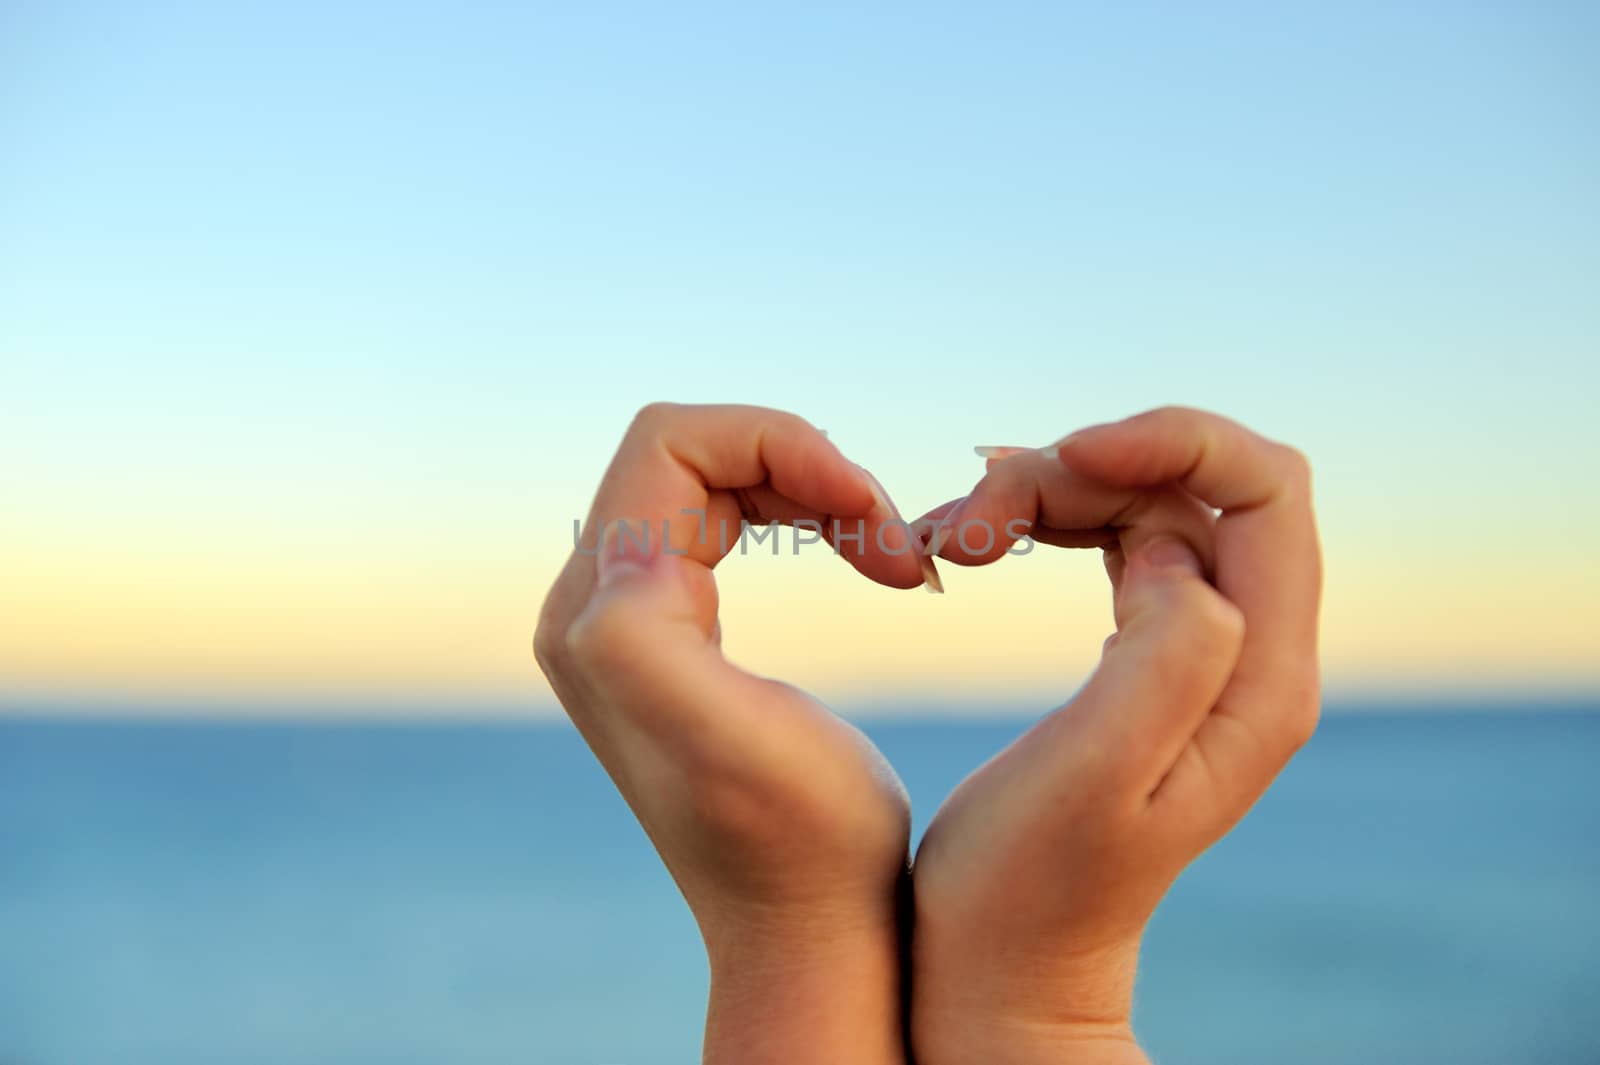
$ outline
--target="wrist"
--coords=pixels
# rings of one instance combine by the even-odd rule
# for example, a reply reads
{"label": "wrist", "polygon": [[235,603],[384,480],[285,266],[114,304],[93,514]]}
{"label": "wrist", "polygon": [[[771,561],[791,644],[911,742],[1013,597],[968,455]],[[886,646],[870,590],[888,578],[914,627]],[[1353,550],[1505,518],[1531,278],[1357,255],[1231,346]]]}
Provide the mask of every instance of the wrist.
{"label": "wrist", "polygon": [[932,1032],[926,1025],[914,1023],[911,1038],[913,1058],[918,1065],[1151,1065],[1127,1024],[1037,1024],[987,1016],[959,1018],[949,1017]]}
{"label": "wrist", "polygon": [[797,918],[725,925],[706,935],[710,983],[703,1062],[712,1065],[905,1065],[902,935],[893,903],[874,913]]}
{"label": "wrist", "polygon": [[1144,1065],[1148,1062],[1133,1036],[1131,1025],[1132,998],[1139,948],[1138,938],[1122,938],[1091,947],[1065,945],[1039,936],[1018,944],[984,927],[946,928],[920,914],[913,941],[909,1037],[917,1065]]}

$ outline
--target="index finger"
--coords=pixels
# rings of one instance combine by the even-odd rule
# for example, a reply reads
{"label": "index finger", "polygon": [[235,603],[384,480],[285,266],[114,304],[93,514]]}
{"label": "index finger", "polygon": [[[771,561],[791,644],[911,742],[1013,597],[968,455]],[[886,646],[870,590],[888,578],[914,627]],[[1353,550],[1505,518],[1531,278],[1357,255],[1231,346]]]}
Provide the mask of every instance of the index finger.
{"label": "index finger", "polygon": [[1063,547],[1103,547],[1126,543],[1129,534],[1137,544],[1146,538],[1136,530],[1146,525],[1186,540],[1209,568],[1211,557],[1211,512],[1187,493],[1172,487],[1155,491],[1101,482],[1060,464],[1054,449],[1017,449],[990,462],[986,473],[967,496],[929,512],[916,523],[929,526],[931,552],[960,565],[985,565],[1000,559],[1022,536]]}
{"label": "index finger", "polygon": [[600,528],[615,522],[643,523],[653,536],[666,535],[670,549],[711,567],[739,541],[740,523],[745,519],[791,523],[804,518],[826,526],[836,519],[853,531],[860,522],[860,551],[842,552],[869,578],[897,587],[916,587],[923,577],[914,544],[896,552],[894,537],[878,537],[879,528],[900,518],[872,476],[845,457],[827,436],[797,415],[761,407],[740,405],[682,405],[665,403],[648,405],[635,417],[601,483],[579,542],[585,545],[598,544]]}
{"label": "index finger", "polygon": [[866,516],[876,503],[866,474],[844,457],[826,436],[795,414],[759,407],[738,405],[685,405],[658,403],[643,408],[632,421],[601,483],[589,515],[591,521],[654,521],[679,516],[679,510],[706,506],[710,490],[752,488],[766,483],[796,502],[824,512]]}

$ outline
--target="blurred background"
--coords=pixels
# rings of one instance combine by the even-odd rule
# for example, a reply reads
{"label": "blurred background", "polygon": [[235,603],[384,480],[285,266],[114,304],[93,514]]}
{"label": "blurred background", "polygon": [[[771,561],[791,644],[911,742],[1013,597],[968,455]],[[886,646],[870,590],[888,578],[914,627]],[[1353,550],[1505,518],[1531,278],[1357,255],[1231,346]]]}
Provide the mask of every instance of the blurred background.
{"label": "blurred background", "polygon": [[[630,414],[649,400],[750,402],[801,412],[880,478],[908,514],[964,493],[983,472],[973,444],[1043,444],[1074,428],[1173,401],[1220,410],[1312,457],[1327,564],[1324,729],[1249,820],[1182,879],[1151,930],[1135,1021],[1159,1061],[1593,1063],[1600,1044],[1584,1010],[1600,996],[1600,784],[1600,562],[1596,558],[1600,293],[1600,11],[1588,3],[874,5],[246,4],[0,0],[0,1060],[10,1065],[237,1062],[677,1063],[696,1059],[706,977],[691,919],[631,818],[562,716],[527,652],[537,608]],[[955,781],[1082,682],[1112,621],[1098,557],[1041,550],[978,572],[945,568],[947,597],[878,589],[815,551],[731,559],[721,573],[727,649],[741,664],[800,683],[867,727],[907,778],[920,828]]]}

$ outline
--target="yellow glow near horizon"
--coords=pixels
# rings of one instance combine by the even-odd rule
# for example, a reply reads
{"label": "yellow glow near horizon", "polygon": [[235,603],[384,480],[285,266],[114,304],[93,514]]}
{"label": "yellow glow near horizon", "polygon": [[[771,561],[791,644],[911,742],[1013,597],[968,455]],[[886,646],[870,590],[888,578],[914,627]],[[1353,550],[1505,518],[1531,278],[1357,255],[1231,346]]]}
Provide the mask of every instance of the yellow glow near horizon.
{"label": "yellow glow near horizon", "polygon": [[[0,687],[25,708],[28,696],[137,701],[278,698],[313,706],[317,699],[349,699],[373,710],[433,703],[439,712],[482,704],[548,707],[552,699],[527,650],[540,598],[560,563],[502,543],[454,557],[424,557],[396,549],[341,558],[128,543],[96,550],[88,541],[30,552],[27,566],[5,569],[7,609],[0,621]],[[1095,553],[1070,556],[1044,550],[978,571],[944,565],[949,594],[941,597],[872,587],[814,546],[799,557],[732,559],[722,571],[725,648],[746,667],[792,681],[839,705],[967,702],[976,710],[1069,693],[1092,668],[1110,624],[1108,590]],[[1597,684],[1593,634],[1600,629],[1595,563],[1576,557],[1532,569],[1464,574],[1460,559],[1365,557],[1360,545],[1328,544],[1323,649],[1327,687],[1431,687],[1460,691],[1481,684],[1559,688]]]}

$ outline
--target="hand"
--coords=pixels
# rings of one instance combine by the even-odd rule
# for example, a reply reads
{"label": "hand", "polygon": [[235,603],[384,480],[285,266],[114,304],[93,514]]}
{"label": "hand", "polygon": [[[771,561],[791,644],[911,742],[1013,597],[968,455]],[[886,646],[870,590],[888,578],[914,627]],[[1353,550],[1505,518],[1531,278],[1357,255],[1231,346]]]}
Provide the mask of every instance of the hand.
{"label": "hand", "polygon": [[[917,854],[910,1036],[919,1065],[1144,1062],[1128,1023],[1141,932],[1156,905],[1182,868],[1238,821],[1314,729],[1318,712],[1317,621],[1321,571],[1307,465],[1300,455],[1213,414],[1165,408],[1074,434],[1052,452],[1027,452],[995,463],[954,516],[1000,529],[1017,516],[1031,521],[1036,540],[1103,547],[1113,584],[1117,632],[1107,643],[1100,666],[1081,692],[964,781],[938,812]],[[958,564],[984,564],[1004,554],[1006,538],[975,555],[949,535],[940,553]],[[951,504],[928,516],[949,518]]]}
{"label": "hand", "polygon": [[813,523],[864,535],[841,551],[866,577],[894,588],[916,587],[930,565],[878,484],[807,423],[792,415],[752,407],[652,405],[637,416],[604,478],[579,541],[587,549],[573,553],[544,604],[535,641],[536,654],[558,697],[644,827],[694,913],[707,947],[712,979],[704,1055],[707,1062],[864,1063],[904,1061],[897,902],[908,886],[908,801],[899,780],[879,753],[860,733],[799,690],[740,671],[722,657],[713,566],[740,541],[741,520]]}

